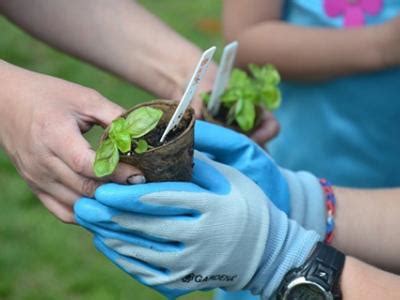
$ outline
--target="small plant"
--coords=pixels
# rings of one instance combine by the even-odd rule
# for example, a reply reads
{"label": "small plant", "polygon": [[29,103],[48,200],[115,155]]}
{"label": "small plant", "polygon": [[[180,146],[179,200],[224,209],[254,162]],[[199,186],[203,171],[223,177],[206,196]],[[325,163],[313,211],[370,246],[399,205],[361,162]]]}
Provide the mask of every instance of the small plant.
{"label": "small plant", "polygon": [[[249,68],[251,77],[245,72],[235,68],[232,73],[227,87],[221,97],[221,104],[222,106],[220,110],[223,114],[224,122],[228,125],[232,125],[235,121],[242,131],[248,132],[254,128],[256,121],[256,106],[260,105],[264,107],[268,110],[273,110],[279,107],[281,100],[281,94],[278,85],[280,82],[280,75],[274,66],[268,65],[260,67],[250,63]],[[210,97],[209,93],[202,95],[204,101],[208,103]]]}
{"label": "small plant", "polygon": [[96,176],[101,177],[112,174],[118,164],[120,158],[120,154],[127,154],[131,152],[132,148],[135,153],[140,154],[145,152],[152,147],[143,137],[155,128],[160,120],[163,114],[162,110],[146,106],[134,110],[125,118],[120,117],[113,121],[108,132],[108,138],[103,140],[96,152],[96,156],[94,164],[94,171]]}

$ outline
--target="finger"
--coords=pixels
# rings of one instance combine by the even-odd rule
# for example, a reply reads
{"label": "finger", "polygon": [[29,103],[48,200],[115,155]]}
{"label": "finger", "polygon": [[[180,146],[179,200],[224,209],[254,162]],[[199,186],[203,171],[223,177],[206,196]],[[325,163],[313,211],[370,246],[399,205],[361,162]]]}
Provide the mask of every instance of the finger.
{"label": "finger", "polygon": [[165,283],[168,279],[166,273],[167,275],[167,270],[153,266],[144,262],[131,258],[123,256],[119,254],[103,243],[99,237],[94,237],[94,244],[98,250],[102,253],[109,259],[122,269],[133,277],[140,282],[146,285],[156,285]]}
{"label": "finger", "polygon": [[62,184],[57,182],[52,182],[54,183],[49,183],[42,191],[55,199],[59,202],[66,206],[71,207],[72,207],[77,200],[82,196],[79,194],[67,187]]}
{"label": "finger", "polygon": [[38,197],[45,207],[59,219],[63,222],[66,223],[75,223],[74,215],[73,214],[72,207],[64,204],[58,201],[53,197],[47,194],[43,193],[38,193]]}
{"label": "finger", "polygon": [[155,241],[155,239],[145,238],[128,231],[120,227],[114,230],[106,229],[112,225],[105,223],[99,225],[92,223],[86,221],[76,214],[75,217],[76,222],[81,226],[85,228],[94,234],[104,237],[104,238],[120,240],[126,243],[138,245],[138,246],[159,251],[166,251],[175,252],[179,249],[181,249],[181,245],[176,242],[165,242]]}
{"label": "finger", "polygon": [[[189,192],[192,197],[197,193],[207,193],[207,191],[193,183],[185,182],[164,182],[160,183],[153,183],[141,184],[129,186],[113,184],[106,184],[99,187],[95,193],[95,199],[107,206],[120,210],[153,215],[188,215],[197,213],[191,206],[191,201],[187,201]],[[183,206],[174,207],[175,202]]]}
{"label": "finger", "polygon": [[[182,243],[176,240],[178,237],[184,239],[192,236],[192,221],[198,217],[183,216],[171,216],[167,218],[165,216],[161,217],[122,212],[103,205],[95,200],[86,198],[82,198],[75,204],[74,208],[75,218],[80,225],[97,234],[110,239],[117,239],[144,247],[161,251],[176,251],[182,248]],[[176,222],[181,222],[183,230],[180,230],[178,236],[176,230],[171,228],[176,228]]]}
{"label": "finger", "polygon": [[[76,128],[61,130],[53,143],[51,148],[55,155],[69,167],[75,173],[88,178],[99,180],[95,175],[93,169],[93,165],[95,158],[95,153],[91,148],[88,142],[84,138],[75,124]],[[104,180],[110,180],[125,184],[130,183],[134,183],[133,178],[138,178],[134,176],[140,176],[141,172],[136,168],[130,165],[124,164],[119,164],[111,177],[101,179]]]}
{"label": "finger", "polygon": [[143,174],[142,171],[135,167],[131,165],[124,163],[119,163],[115,171],[114,171],[112,175],[105,177],[101,178],[101,181],[106,182],[111,182],[123,184],[141,184],[146,182],[146,179]]}
{"label": "finger", "polygon": [[172,247],[175,251],[181,246],[180,243],[185,240],[190,238],[193,234],[194,221],[198,218],[191,216],[149,216],[140,214],[122,213],[112,217],[112,222],[120,227],[136,236],[142,237],[146,239],[161,243],[162,243],[170,248]]}
{"label": "finger", "polygon": [[73,191],[80,196],[93,197],[94,193],[98,186],[100,186],[101,182],[92,179],[78,174],[70,168],[63,162],[58,158],[51,161],[51,169],[57,174],[54,174],[55,179],[62,185],[64,185],[68,188]]}
{"label": "finger", "polygon": [[107,182],[115,182],[125,184],[132,184],[145,183],[145,178],[140,171],[131,175],[127,178],[125,183],[122,174],[131,172],[133,168],[127,164],[121,163],[118,165],[117,172],[113,175],[101,178],[96,178],[96,180],[91,178],[85,177],[76,173],[65,164],[58,158],[51,163],[52,170],[57,170],[58,176],[57,174],[56,178],[60,183],[65,185],[75,192],[80,195],[92,198],[94,195],[95,191],[102,183]]}
{"label": "finger", "polygon": [[253,143],[247,136],[236,132],[230,129],[203,121],[196,121],[195,126],[195,149],[199,151],[211,154],[217,161],[228,164],[230,163],[232,159],[235,159],[245,151],[247,147]]}
{"label": "finger", "polygon": [[92,123],[95,123],[104,127],[108,126],[114,120],[123,114],[125,110],[121,107],[115,103],[109,100],[96,91],[92,90],[86,95],[85,101],[80,101],[81,108],[77,112],[81,117],[83,119]]}
{"label": "finger", "polygon": [[165,269],[171,269],[178,264],[178,254],[176,250],[172,252],[164,250],[165,251],[157,251],[153,249],[141,247],[134,244],[124,242],[124,241],[99,237],[102,243],[112,249],[120,255],[141,261],[145,262],[150,265]]}
{"label": "finger", "polygon": [[277,136],[280,130],[280,127],[278,122],[271,112],[266,111],[264,110],[262,115],[260,124],[258,128],[250,135],[250,138],[254,140],[256,142],[261,146],[265,146],[266,142],[267,142]]}
{"label": "finger", "polygon": [[213,193],[213,194],[224,195],[228,194],[230,191],[230,185],[224,175],[213,166],[210,164],[216,164],[216,162],[212,162],[208,157],[202,155],[196,151],[194,162],[195,162],[193,170],[192,178],[192,182],[206,190]]}

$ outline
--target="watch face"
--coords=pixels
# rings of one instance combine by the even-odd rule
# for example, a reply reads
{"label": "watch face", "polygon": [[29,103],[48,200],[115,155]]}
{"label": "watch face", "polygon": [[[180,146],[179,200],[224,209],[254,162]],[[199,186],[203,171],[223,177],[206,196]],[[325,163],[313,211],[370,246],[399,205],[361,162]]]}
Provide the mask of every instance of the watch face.
{"label": "watch face", "polygon": [[289,300],[323,300],[327,299],[325,294],[321,289],[314,285],[304,283],[306,284],[299,284],[290,289],[289,293],[287,295],[286,299]]}

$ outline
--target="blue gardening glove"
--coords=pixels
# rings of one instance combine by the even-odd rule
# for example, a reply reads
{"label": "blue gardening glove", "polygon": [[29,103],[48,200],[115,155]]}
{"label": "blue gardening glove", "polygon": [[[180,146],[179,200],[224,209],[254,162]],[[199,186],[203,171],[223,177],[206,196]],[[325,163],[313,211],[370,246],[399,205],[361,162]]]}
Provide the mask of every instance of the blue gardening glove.
{"label": "blue gardening glove", "polygon": [[215,160],[219,162],[235,168],[253,180],[264,192],[276,206],[287,214],[292,219],[297,221],[304,227],[318,232],[320,235],[325,236],[326,230],[326,212],[324,194],[318,179],[308,172],[293,172],[285,169],[279,168],[270,156],[258,145],[246,136],[229,129],[206,122],[202,121],[196,121],[195,134],[195,148],[200,151],[206,153]]}
{"label": "blue gardening glove", "polygon": [[193,183],[183,182],[152,183],[130,186],[107,184],[97,189],[95,196],[96,200],[82,199],[75,204],[76,221],[95,234],[95,244],[99,250],[113,262],[140,282],[153,288],[170,298],[176,297],[193,291],[220,287],[230,290],[250,289],[254,292],[268,297],[278,286],[287,271],[302,264],[319,237],[315,232],[305,230],[296,223],[288,219],[285,214],[275,207],[263,192],[252,180],[233,168],[213,161],[203,154],[196,152]]}

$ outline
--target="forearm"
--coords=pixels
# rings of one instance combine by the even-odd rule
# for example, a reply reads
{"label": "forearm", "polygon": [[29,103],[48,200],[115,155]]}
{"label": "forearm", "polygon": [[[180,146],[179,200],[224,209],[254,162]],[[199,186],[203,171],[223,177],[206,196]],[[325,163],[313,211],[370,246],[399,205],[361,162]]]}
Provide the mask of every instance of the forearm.
{"label": "forearm", "polygon": [[13,109],[19,105],[25,105],[21,103],[17,97],[13,97],[13,94],[18,90],[20,90],[22,83],[20,77],[20,73],[21,69],[0,59],[0,80],[1,84],[0,95],[0,148],[6,148],[6,144],[7,136],[6,132],[10,131],[9,129],[14,127],[16,125],[6,121],[8,118],[5,117],[8,115],[12,115],[14,120],[19,120],[18,110]]}
{"label": "forearm", "polygon": [[[396,37],[398,33],[394,32],[392,26],[380,25],[349,30],[303,27],[297,26],[281,21],[283,0],[272,0],[267,3],[262,0],[225,0],[224,5],[224,35],[227,40],[237,39],[240,45],[237,59],[237,63],[241,68],[250,63],[262,64],[271,63],[275,65],[286,79],[308,80],[319,79],[324,79],[335,76],[378,70],[395,64],[390,56],[395,56],[392,51],[388,53],[387,49],[395,49],[391,44],[397,45]],[[237,11],[241,12],[240,18],[237,17]]]}
{"label": "forearm", "polygon": [[336,225],[333,245],[347,254],[362,259],[362,260],[390,271],[400,273],[400,260],[399,256],[400,248],[400,228],[399,223],[400,201],[400,189],[364,190],[336,188],[335,192],[337,200],[337,208],[335,220]]}
{"label": "forearm", "polygon": [[112,72],[136,84],[162,98],[175,98],[181,94],[181,90],[190,75],[200,55],[199,49],[191,43],[178,35],[159,20],[133,1],[127,0],[96,0],[78,1],[58,0],[54,1],[42,0],[25,1],[21,0],[10,1],[0,0],[0,6],[5,15],[33,35],[55,47]]}
{"label": "forearm", "polygon": [[351,299],[388,299],[386,300],[395,299],[400,299],[400,278],[397,276],[383,271],[363,263],[360,261],[348,256],[346,260],[340,283],[344,300]]}
{"label": "forearm", "polygon": [[[240,67],[244,67],[250,63],[262,64],[271,63],[275,65],[286,79],[304,80],[323,79],[343,75],[378,70],[385,67],[378,46],[382,43],[377,40],[383,39],[379,26],[350,30],[318,29],[295,26],[279,21],[266,21],[244,29],[235,37],[240,43],[237,62]],[[358,52],[354,49],[364,49]]]}

